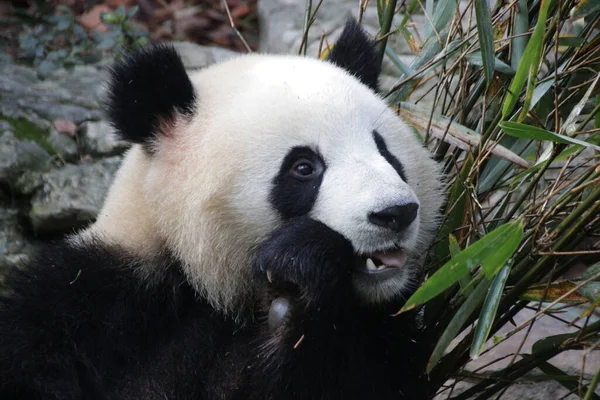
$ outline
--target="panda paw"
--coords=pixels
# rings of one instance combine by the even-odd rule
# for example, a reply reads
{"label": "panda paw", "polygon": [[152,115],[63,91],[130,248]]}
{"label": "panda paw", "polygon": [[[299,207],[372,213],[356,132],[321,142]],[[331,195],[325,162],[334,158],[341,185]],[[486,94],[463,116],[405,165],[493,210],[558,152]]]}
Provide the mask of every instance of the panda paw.
{"label": "panda paw", "polygon": [[343,303],[343,296],[351,291],[351,268],[353,264],[353,249],[351,243],[341,235],[320,222],[306,217],[291,219],[287,224],[273,232],[269,238],[262,243],[256,254],[255,269],[259,277],[267,280],[270,287],[280,297],[293,297],[294,303],[301,302],[304,308],[318,308],[322,310],[333,308]]}

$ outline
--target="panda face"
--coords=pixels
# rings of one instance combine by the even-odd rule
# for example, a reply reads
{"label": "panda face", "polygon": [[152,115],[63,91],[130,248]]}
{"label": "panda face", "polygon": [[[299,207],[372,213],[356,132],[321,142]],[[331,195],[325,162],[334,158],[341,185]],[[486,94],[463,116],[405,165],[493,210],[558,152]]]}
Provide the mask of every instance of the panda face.
{"label": "panda face", "polygon": [[[441,201],[436,165],[409,129],[374,92],[343,70],[323,61],[293,57],[252,56],[239,59],[192,77],[199,93],[218,93],[198,109],[229,110],[218,114],[201,112],[191,124],[189,142],[183,147],[198,149],[192,159],[190,168],[204,169],[198,166],[207,160],[220,166],[214,171],[223,185],[220,196],[239,229],[249,236],[247,242],[257,244],[279,226],[292,218],[306,215],[319,220],[346,237],[352,244],[356,253],[356,265],[351,266],[357,291],[368,301],[379,302],[402,294],[416,276],[418,264],[432,233]],[[217,76],[228,76],[227,86],[231,85],[231,90],[216,89]],[[203,180],[199,179],[195,192],[202,191]],[[218,170],[231,172],[229,180]]]}
{"label": "panda face", "polygon": [[[113,69],[109,90],[108,113],[120,137],[135,143],[126,158],[96,223],[85,233],[120,246],[142,257],[159,257],[169,253],[180,261],[190,283],[216,308],[230,314],[245,308],[245,302],[253,298],[252,265],[254,251],[273,231],[295,217],[308,216],[320,221],[350,240],[355,252],[355,263],[347,267],[353,272],[355,290],[366,302],[377,303],[402,295],[413,279],[437,225],[438,212],[443,200],[438,168],[410,130],[375,92],[379,66],[373,44],[356,24],[348,24],[326,62],[303,57],[247,55],[187,75],[174,49],[160,45],[133,55]],[[142,271],[150,276],[156,271]]]}

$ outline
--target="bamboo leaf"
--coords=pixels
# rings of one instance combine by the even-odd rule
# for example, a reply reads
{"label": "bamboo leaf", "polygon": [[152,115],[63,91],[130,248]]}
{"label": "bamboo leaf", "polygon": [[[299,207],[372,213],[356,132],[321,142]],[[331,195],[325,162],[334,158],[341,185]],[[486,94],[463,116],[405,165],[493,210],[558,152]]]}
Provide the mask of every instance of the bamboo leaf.
{"label": "bamboo leaf", "polygon": [[591,381],[585,395],[584,394],[583,400],[587,400],[598,399],[599,395],[598,397],[595,393],[596,388],[600,382],[600,368],[598,368]]}
{"label": "bamboo leaf", "polygon": [[478,358],[488,337],[494,320],[496,316],[502,293],[511,270],[512,262],[510,259],[495,277],[488,292],[477,323],[474,334],[473,341],[471,346],[470,355],[472,359]]}
{"label": "bamboo leaf", "polygon": [[600,77],[600,73],[598,73],[593,81],[589,86],[585,93],[582,97],[578,103],[572,110],[569,116],[562,126],[562,131],[569,135],[573,134],[576,130],[575,122],[577,118],[580,114],[591,95]]}
{"label": "bamboo leaf", "polygon": [[596,302],[600,297],[600,282],[589,282],[583,286],[578,290],[581,295],[592,302]]}
{"label": "bamboo leaf", "polygon": [[[545,284],[535,285],[530,287],[521,294],[520,298],[524,300],[540,302],[553,302],[568,292],[574,289],[577,285],[575,283],[567,281],[555,282],[549,285]],[[579,303],[587,301],[587,298],[583,296],[576,291],[562,299],[561,302],[566,304],[575,303]]]}
{"label": "bamboo leaf", "polygon": [[521,94],[521,92],[528,78],[536,75],[543,46],[543,36],[547,14],[551,1],[549,0],[542,0],[537,22],[534,31],[521,59],[519,66],[510,86],[505,99],[502,110],[502,119],[506,119],[508,115],[512,112]]}
{"label": "bamboo leaf", "polygon": [[600,273],[600,262],[598,262],[589,267],[580,275],[576,278],[576,279],[580,281],[584,281],[589,279]]}
{"label": "bamboo leaf", "polygon": [[[433,16],[433,24],[436,31],[439,32],[444,28],[448,26],[451,18],[455,11],[457,3],[453,0],[439,0],[436,7],[435,12]],[[429,38],[433,38],[437,39],[435,32],[432,32]]]}
{"label": "bamboo leaf", "polygon": [[490,85],[493,79],[495,67],[495,59],[493,26],[490,11],[487,0],[475,0],[475,12],[477,24],[477,29],[480,47],[481,49],[480,55],[481,55],[484,73],[488,86]]}
{"label": "bamboo leaf", "polygon": [[561,46],[574,47],[578,47],[582,45],[584,42],[584,38],[577,36],[560,36],[558,42],[560,47]]}
{"label": "bamboo leaf", "polygon": [[[480,142],[480,136],[474,131],[446,117],[435,114],[431,117],[431,125],[429,122],[428,112],[423,108],[411,103],[400,102],[399,114],[405,121],[424,133],[429,125],[431,135],[436,138],[464,150],[470,150],[471,146],[477,146]],[[500,145],[496,145],[491,150],[492,154],[496,155],[524,168],[529,168],[530,166],[528,162],[518,155]]]}
{"label": "bamboo leaf", "polygon": [[490,286],[491,282],[487,280],[484,280],[475,288],[458,310],[444,331],[437,343],[427,364],[427,372],[429,373],[439,361],[450,344],[463,329],[464,325],[468,319],[473,313],[482,303]]}
{"label": "bamboo leaf", "polygon": [[407,75],[411,75],[415,73],[415,71],[411,68],[401,61],[397,54],[392,50],[390,46],[386,46],[385,53],[393,64],[399,69],[402,74]]}
{"label": "bamboo leaf", "polygon": [[503,225],[486,235],[451,259],[424,282],[421,286],[408,300],[400,312],[407,311],[432,299],[453,285],[463,276],[480,264],[487,278],[491,279],[513,254],[522,239],[523,231],[523,220],[518,220]]}
{"label": "bamboo leaf", "polygon": [[[467,297],[473,290],[470,284],[471,280],[469,274],[466,274],[459,279],[459,284],[461,288],[461,292]],[[449,236],[449,249],[451,257],[453,257],[460,253],[461,249],[455,236],[451,234]]]}
{"label": "bamboo leaf", "polygon": [[[532,353],[541,353],[551,349],[555,349],[561,346],[565,343],[571,339],[577,338],[583,334],[590,332],[595,332],[597,333],[600,328],[600,320],[590,324],[581,330],[570,333],[556,335],[543,338],[535,342],[532,346]],[[591,339],[594,340],[593,336]]]}
{"label": "bamboo leaf", "polygon": [[600,3],[596,0],[580,0],[577,5],[576,5],[572,14],[572,18],[575,19],[581,18],[591,14],[595,12],[600,11]]}
{"label": "bamboo leaf", "polygon": [[[512,67],[503,62],[497,58],[493,58],[494,60],[493,68],[497,71],[509,75],[514,75],[515,71]],[[477,66],[484,66],[483,58],[481,52],[477,51],[467,55],[466,58],[472,65]]]}
{"label": "bamboo leaf", "polygon": [[515,137],[532,139],[567,144],[574,144],[594,149],[600,152],[600,147],[587,142],[564,135],[560,135],[537,127],[515,122],[506,121],[499,124],[503,131],[508,134]]}
{"label": "bamboo leaf", "polygon": [[511,39],[511,64],[514,69],[518,69],[526,47],[528,38],[524,34],[528,31],[529,27],[528,13],[527,0],[518,0],[515,13],[513,29],[513,35],[516,36]]}
{"label": "bamboo leaf", "polygon": [[431,35],[433,26],[432,27],[431,18],[433,17],[434,7],[434,0],[426,0],[424,13],[429,17],[425,18],[426,22],[424,23],[423,30],[423,37],[427,38]]}
{"label": "bamboo leaf", "polygon": [[546,81],[544,81],[538,84],[536,88],[534,89],[531,101],[529,107],[530,112],[540,100],[548,91],[552,86],[556,80],[553,78]]}
{"label": "bamboo leaf", "polygon": [[449,192],[447,203],[448,210],[445,211],[447,215],[442,226],[439,231],[439,241],[435,248],[434,253],[437,260],[445,260],[448,255],[455,256],[448,251],[451,249],[449,240],[451,233],[461,226],[466,214],[468,195],[467,187],[469,184],[468,180],[473,163],[473,158],[470,153],[465,160]]}

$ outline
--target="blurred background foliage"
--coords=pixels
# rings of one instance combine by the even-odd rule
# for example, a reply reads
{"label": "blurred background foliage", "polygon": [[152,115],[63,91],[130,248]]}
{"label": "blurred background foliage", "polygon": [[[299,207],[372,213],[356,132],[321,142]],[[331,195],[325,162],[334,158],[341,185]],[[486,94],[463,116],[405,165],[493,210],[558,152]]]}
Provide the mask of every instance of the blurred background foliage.
{"label": "blurred background foliage", "polygon": [[254,50],[258,47],[258,31],[256,9],[256,0],[232,0],[227,2],[229,14],[225,11],[222,0],[169,1],[153,0],[134,1],[130,0],[14,0],[0,5],[0,34],[9,44],[9,50],[15,59],[31,63],[36,67],[41,76],[46,76],[57,68],[96,62],[109,55],[119,56],[124,50],[136,48],[152,41],[183,40],[200,44],[211,44],[246,52],[246,47],[239,40],[231,27],[232,22],[239,31],[244,33],[248,46]]}

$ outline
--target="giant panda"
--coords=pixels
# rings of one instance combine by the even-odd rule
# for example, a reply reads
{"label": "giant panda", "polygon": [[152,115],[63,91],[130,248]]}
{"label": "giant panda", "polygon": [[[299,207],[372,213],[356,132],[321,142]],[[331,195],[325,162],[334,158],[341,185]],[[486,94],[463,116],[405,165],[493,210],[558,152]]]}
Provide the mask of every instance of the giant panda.
{"label": "giant panda", "polygon": [[113,66],[108,85],[107,114],[120,137],[132,143],[94,224],[49,248],[33,262],[10,278],[11,293],[0,302],[0,399],[422,399],[429,395],[423,371],[426,352],[415,316],[393,316],[417,284],[421,262],[434,233],[443,197],[438,168],[418,139],[377,93],[380,68],[374,42],[351,20],[325,61],[295,56],[247,55],[188,74],[174,48],[157,44],[135,52]]}

